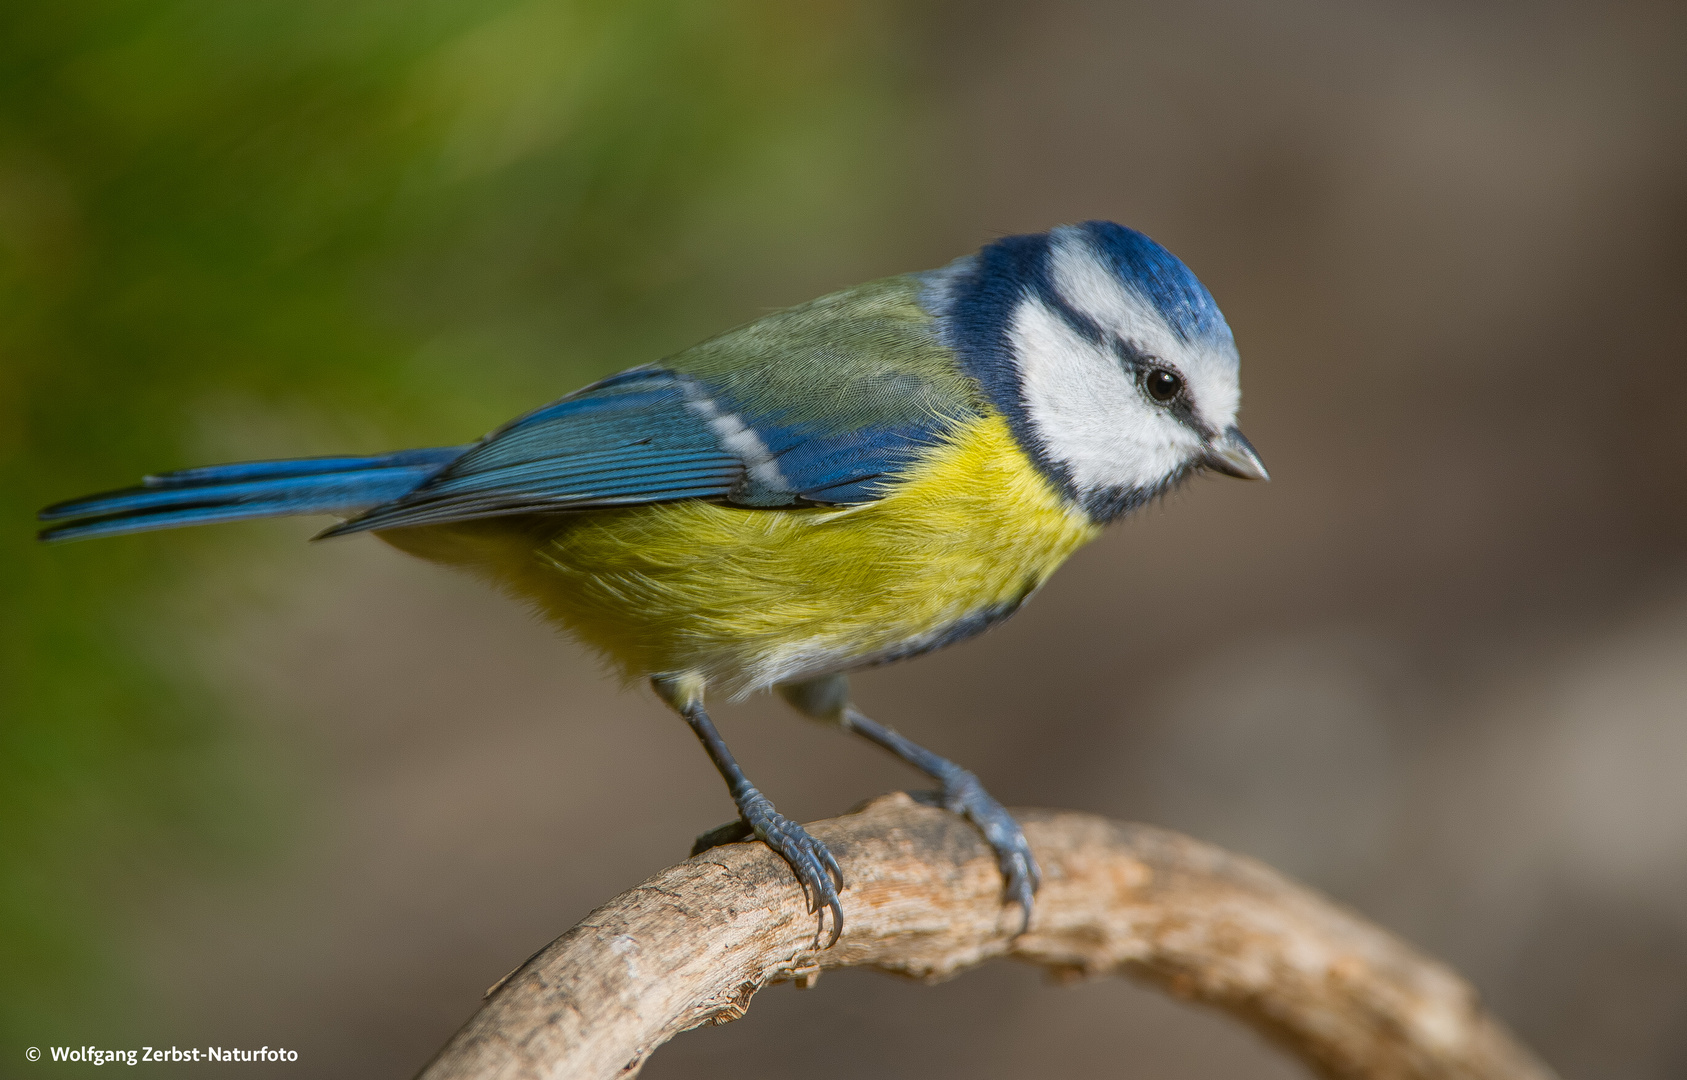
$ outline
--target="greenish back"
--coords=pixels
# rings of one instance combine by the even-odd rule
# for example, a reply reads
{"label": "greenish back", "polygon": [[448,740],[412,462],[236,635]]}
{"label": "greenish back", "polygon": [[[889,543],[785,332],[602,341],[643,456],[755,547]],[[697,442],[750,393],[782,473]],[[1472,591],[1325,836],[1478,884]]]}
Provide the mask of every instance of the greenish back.
{"label": "greenish back", "polygon": [[930,428],[985,414],[986,404],[977,383],[961,371],[951,350],[939,343],[933,317],[918,304],[920,282],[912,275],[900,275],[860,285],[781,311],[698,344],[667,359],[662,366],[693,376],[740,413],[825,432],[880,428]]}

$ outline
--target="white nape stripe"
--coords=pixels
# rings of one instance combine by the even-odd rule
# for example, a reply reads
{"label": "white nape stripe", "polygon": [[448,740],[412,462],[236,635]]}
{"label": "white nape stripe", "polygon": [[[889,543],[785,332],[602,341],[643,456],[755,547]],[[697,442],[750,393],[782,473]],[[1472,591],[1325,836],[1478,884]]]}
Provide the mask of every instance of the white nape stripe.
{"label": "white nape stripe", "polygon": [[680,381],[685,394],[687,407],[704,420],[724,447],[742,459],[751,478],[763,488],[775,491],[787,491],[791,489],[774,456],[759,435],[745,424],[737,413],[722,412],[711,397],[688,378]]}
{"label": "white nape stripe", "polygon": [[1080,493],[1117,488],[1141,488],[1159,485],[1201,451],[1200,437],[1162,408],[1149,404],[1110,347],[1087,340],[1056,311],[1035,296],[1027,296],[1015,311],[1009,337],[1020,372],[1022,393],[1027,414],[1048,455],[1065,466]]}

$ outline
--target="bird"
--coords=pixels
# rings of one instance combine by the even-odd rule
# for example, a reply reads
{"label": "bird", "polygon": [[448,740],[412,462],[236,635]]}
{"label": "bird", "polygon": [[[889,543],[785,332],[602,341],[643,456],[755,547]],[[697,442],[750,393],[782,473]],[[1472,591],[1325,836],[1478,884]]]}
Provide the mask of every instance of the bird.
{"label": "bird", "polygon": [[658,361],[612,375],[509,422],[474,442],[366,456],[302,457],[191,468],[148,476],[137,486],[60,503],[41,511],[43,540],[60,541],[267,516],[328,514],[342,518],[317,539],[369,532],[406,553],[471,572],[526,603],[612,663],[630,682],[645,681],[691,728],[728,787],[738,819],[699,838],[694,853],[720,843],[760,839],[788,864],[829,949],[842,933],[844,876],[833,854],[750,783],[710,717],[704,698],[774,690],[799,713],[868,739],[938,782],[941,805],[973,822],[993,850],[1003,877],[1003,904],[1020,908],[1020,932],[1029,927],[1041,873],[1020,825],[971,772],[861,713],[851,698],[848,675],[972,638],[1015,613],[1071,554],[1113,522],[1203,472],[1267,481],[1261,458],[1237,426],[1240,354],[1213,296],[1176,256],[1141,232],[1103,220],[999,238],[939,269],[884,278],[772,313]]}

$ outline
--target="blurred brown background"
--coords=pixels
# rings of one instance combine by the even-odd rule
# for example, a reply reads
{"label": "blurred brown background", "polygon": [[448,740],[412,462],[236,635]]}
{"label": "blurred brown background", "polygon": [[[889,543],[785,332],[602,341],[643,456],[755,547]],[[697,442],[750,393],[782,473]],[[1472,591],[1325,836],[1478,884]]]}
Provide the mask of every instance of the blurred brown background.
{"label": "blurred brown background", "polygon": [[[1069,0],[1035,5],[934,3],[848,22],[849,39],[884,73],[883,100],[851,111],[839,168],[813,166],[801,137],[737,175],[814,194],[717,214],[689,250],[717,297],[689,322],[628,319],[646,356],[835,286],[943,262],[999,235],[1101,216],[1140,227],[1184,258],[1220,300],[1244,353],[1244,427],[1274,474],[1269,486],[1205,479],[1119,526],[1076,558],[1020,616],[973,643],[856,680],[866,711],[970,766],[1008,804],[1064,806],[1159,823],[1264,858],[1452,962],[1565,1077],[1647,1080],[1687,1075],[1687,100],[1687,9],[1677,4],[1127,3]],[[152,1044],[287,1045],[299,1066],[242,1067],[240,1075],[409,1076],[475,1008],[483,988],[602,901],[684,854],[693,835],[730,817],[730,804],[690,734],[644,690],[625,691],[513,604],[367,540],[303,547],[313,522],[242,526],[242,557],[204,556],[201,584],[131,601],[131,619],[174,619],[174,665],[214,689],[229,751],[261,791],[262,853],[206,867],[187,857],[128,879],[113,950],[148,1019],[64,1028],[77,1041],[141,1029]],[[1053,987],[1001,964],[931,988],[864,973],[828,974],[812,992],[770,988],[739,1024],[685,1034],[654,1057],[646,1077],[1293,1077],[1307,1074],[1249,1031],[1123,982]],[[918,778],[870,749],[756,700],[718,715],[749,773],[793,817],[823,817]],[[200,395],[202,456],[313,451],[347,429],[342,400],[252,401]],[[464,301],[456,330],[435,332],[415,354],[418,377],[469,387],[503,346],[542,354],[559,321],[500,322]],[[618,354],[504,380],[539,401],[640,356]],[[450,296],[473,295],[475,262],[465,246]],[[425,323],[431,294],[417,288],[394,303]],[[474,434],[472,424],[420,435],[441,443]]]}

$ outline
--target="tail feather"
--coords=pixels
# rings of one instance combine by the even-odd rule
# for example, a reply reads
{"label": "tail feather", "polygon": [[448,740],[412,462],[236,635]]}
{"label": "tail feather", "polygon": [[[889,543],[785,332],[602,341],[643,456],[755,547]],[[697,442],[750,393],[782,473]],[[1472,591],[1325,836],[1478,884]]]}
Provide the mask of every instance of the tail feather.
{"label": "tail feather", "polygon": [[416,489],[466,451],[468,446],[409,450],[375,457],[341,457],[252,462],[196,468],[146,477],[141,486],[59,503],[40,512],[40,520],[68,522],[43,531],[39,537],[50,542],[259,517],[328,513],[350,515],[401,497]]}
{"label": "tail feather", "polygon": [[257,461],[189,468],[145,477],[142,484],[148,488],[197,486],[212,482],[226,482],[315,475],[400,467],[432,467],[434,472],[457,459],[474,444],[460,446],[414,449],[373,456],[316,457]]}

